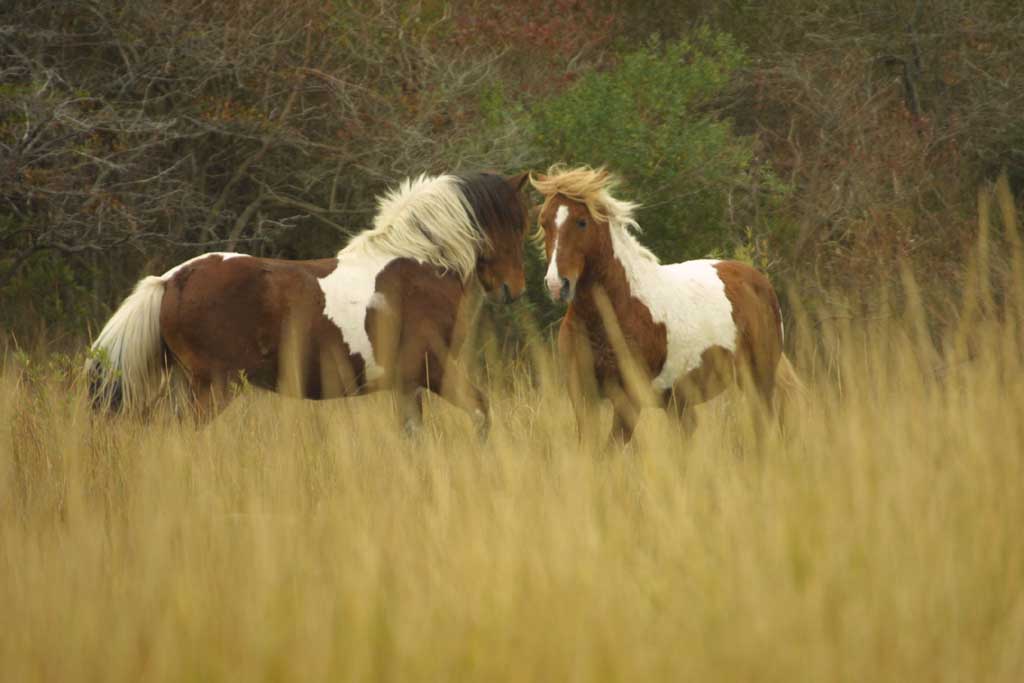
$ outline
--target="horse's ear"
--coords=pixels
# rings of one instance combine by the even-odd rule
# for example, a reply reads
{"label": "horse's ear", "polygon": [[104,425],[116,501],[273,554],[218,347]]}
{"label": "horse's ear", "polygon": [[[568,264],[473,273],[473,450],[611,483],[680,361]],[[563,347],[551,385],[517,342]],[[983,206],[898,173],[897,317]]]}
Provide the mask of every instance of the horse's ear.
{"label": "horse's ear", "polygon": [[516,191],[521,191],[523,188],[530,175],[530,171],[524,171],[524,172],[507,177],[506,180]]}

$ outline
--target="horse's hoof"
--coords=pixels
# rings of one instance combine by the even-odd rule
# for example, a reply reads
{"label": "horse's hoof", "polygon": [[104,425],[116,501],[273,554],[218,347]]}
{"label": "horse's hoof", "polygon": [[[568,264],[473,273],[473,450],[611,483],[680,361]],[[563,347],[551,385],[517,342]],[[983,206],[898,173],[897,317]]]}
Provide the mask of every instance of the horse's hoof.
{"label": "horse's hoof", "polygon": [[414,419],[406,419],[402,426],[404,436],[411,439],[420,436],[422,429],[422,422]]}

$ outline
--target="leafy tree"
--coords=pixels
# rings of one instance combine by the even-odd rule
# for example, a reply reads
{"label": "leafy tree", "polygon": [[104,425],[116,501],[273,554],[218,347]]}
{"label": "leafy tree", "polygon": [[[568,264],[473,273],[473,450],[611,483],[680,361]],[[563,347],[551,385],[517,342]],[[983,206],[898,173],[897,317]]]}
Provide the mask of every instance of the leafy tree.
{"label": "leafy tree", "polygon": [[[258,254],[298,258],[329,255],[372,218],[375,195],[404,176],[452,169],[523,168],[523,137],[506,118],[482,119],[479,92],[495,78],[495,56],[439,51],[433,36],[449,17],[429,18],[418,4],[403,1],[229,0],[217,3],[189,0],[172,3],[64,2],[60,0],[15,0],[0,11],[0,212],[0,328],[22,332],[33,318],[84,333],[86,318],[100,322],[141,274],[158,271],[200,251],[238,248]],[[41,288],[54,296],[25,298],[22,293]]]}

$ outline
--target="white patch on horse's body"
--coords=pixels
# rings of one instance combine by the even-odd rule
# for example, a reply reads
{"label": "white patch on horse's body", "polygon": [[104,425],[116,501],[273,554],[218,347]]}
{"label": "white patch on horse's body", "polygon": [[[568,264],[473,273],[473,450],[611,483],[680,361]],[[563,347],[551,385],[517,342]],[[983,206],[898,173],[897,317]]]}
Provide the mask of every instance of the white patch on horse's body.
{"label": "white patch on horse's body", "polygon": [[374,309],[384,313],[390,312],[391,309],[384,294],[380,292],[375,292],[370,298],[367,308],[370,309]]}
{"label": "white patch on horse's body", "polygon": [[569,210],[565,203],[558,206],[554,219],[555,223],[555,233],[553,249],[550,261],[545,277],[545,281],[548,288],[553,297],[557,299],[559,296],[561,288],[561,282],[557,265],[557,252],[558,232],[568,216]]}
{"label": "white patch on horse's body", "polygon": [[381,310],[386,309],[387,303],[382,294],[376,292],[376,280],[378,275],[396,256],[390,254],[367,252],[341,252],[338,256],[337,268],[328,275],[317,280],[325,298],[324,315],[338,327],[351,354],[359,354],[363,361],[366,380],[373,380],[383,376],[385,370],[377,365],[371,341],[367,332],[365,323],[368,309],[372,307]]}
{"label": "white patch on horse's body", "polygon": [[545,277],[545,282],[551,295],[557,300],[561,289],[561,283],[558,271],[557,262],[557,235],[556,233],[554,246]]}
{"label": "white patch on horse's body", "polygon": [[196,262],[214,256],[220,256],[223,262],[233,258],[244,257],[248,257],[248,254],[233,252],[210,252],[192,258],[170,269],[160,276],[160,279],[166,282],[172,278],[179,271],[183,268]]}
{"label": "white patch on horse's body", "polygon": [[701,364],[701,354],[713,345],[735,352],[737,331],[732,315],[732,305],[725,292],[725,287],[715,267],[717,260],[696,260],[663,266],[623,228],[612,228],[611,233],[614,254],[624,268],[632,295],[647,307],[655,323],[663,323],[666,328],[666,358],[661,371],[651,384],[658,391],[670,390],[680,378]]}
{"label": "white patch on horse's body", "polygon": [[556,212],[555,217],[555,228],[560,229],[567,217],[569,212],[568,206],[564,204],[560,204]]}

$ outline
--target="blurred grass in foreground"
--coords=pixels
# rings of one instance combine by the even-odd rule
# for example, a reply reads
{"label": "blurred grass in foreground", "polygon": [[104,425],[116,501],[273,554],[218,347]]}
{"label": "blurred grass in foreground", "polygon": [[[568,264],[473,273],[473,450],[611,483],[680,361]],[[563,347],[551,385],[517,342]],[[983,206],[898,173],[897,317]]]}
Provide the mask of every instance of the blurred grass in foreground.
{"label": "blurred grass in foreground", "polygon": [[[490,368],[495,428],[485,446],[476,441],[468,418],[436,401],[429,402],[425,431],[416,441],[399,436],[387,396],[316,404],[246,392],[220,419],[199,432],[167,420],[147,425],[91,420],[82,395],[53,370],[27,370],[9,354],[0,377],[0,679],[5,681],[316,680],[987,680],[1018,681],[1024,676],[1024,327],[1024,288],[1012,205],[999,204],[1007,250],[995,267],[987,195],[983,195],[980,238],[961,297],[949,303],[958,323],[937,333],[925,318],[909,275],[898,308],[879,294],[867,319],[818,308],[797,313],[790,340],[811,393],[807,402],[788,406],[785,431],[760,442],[728,399],[702,408],[697,434],[688,442],[662,413],[646,412],[630,452],[597,456],[578,448],[572,414],[546,346],[537,344],[532,363]],[[595,431],[602,439],[610,421],[607,410]]]}

